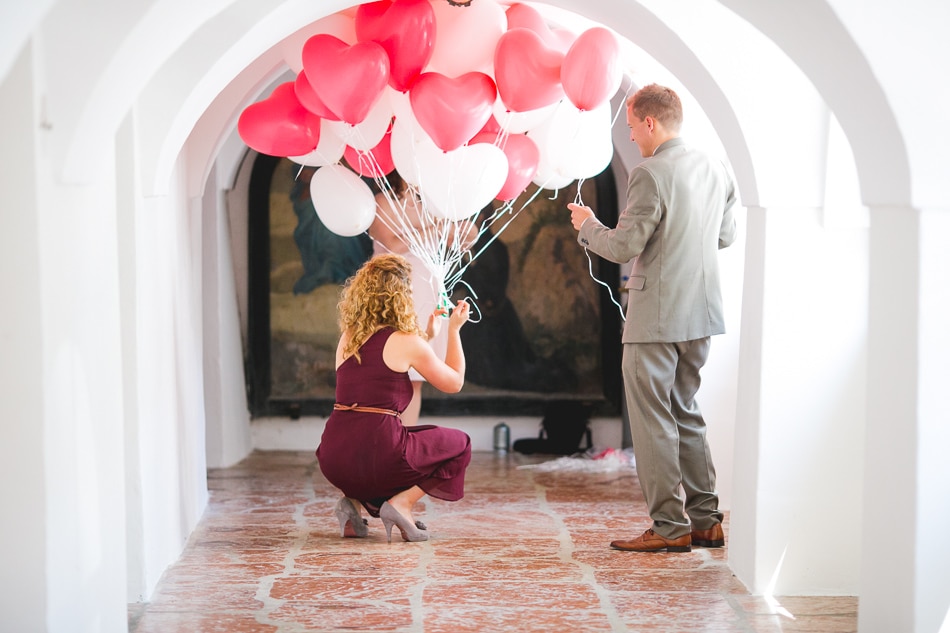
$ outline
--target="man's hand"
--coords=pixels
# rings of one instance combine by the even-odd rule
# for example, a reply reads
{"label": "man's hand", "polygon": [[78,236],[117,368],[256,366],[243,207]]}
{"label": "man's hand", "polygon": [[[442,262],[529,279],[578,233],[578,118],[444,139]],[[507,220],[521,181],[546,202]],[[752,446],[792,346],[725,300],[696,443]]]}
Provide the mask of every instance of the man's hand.
{"label": "man's hand", "polygon": [[594,213],[590,207],[585,206],[572,203],[568,203],[567,207],[571,212],[571,220],[574,229],[579,231],[586,220],[594,216]]}

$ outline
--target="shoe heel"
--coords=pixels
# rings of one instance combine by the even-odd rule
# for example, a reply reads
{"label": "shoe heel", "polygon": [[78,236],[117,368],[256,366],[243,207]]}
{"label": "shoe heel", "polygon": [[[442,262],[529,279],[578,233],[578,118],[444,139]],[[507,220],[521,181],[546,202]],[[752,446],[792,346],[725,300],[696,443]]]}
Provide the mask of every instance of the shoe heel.
{"label": "shoe heel", "polygon": [[391,534],[392,528],[395,522],[386,518],[381,518],[386,532],[387,538],[387,542],[391,544]]}
{"label": "shoe heel", "polygon": [[[341,539],[350,536],[357,538],[363,538],[368,536],[368,531],[366,523],[360,516],[358,512],[348,498],[344,497],[339,500],[334,511],[340,525]],[[348,535],[346,529],[348,524],[351,526],[352,534]]]}
{"label": "shoe heel", "polygon": [[669,546],[666,548],[668,552],[691,552],[691,546],[688,545],[684,546]]}
{"label": "shoe heel", "polygon": [[340,524],[340,534],[341,538],[346,537],[346,525],[348,521],[348,517],[342,512],[338,510],[335,510],[335,514]]}
{"label": "shoe heel", "polygon": [[410,542],[420,542],[428,540],[428,534],[426,530],[421,530],[412,522],[407,519],[401,514],[387,501],[381,506],[379,515],[383,523],[387,533],[387,539],[391,544],[391,532],[393,525],[396,525],[401,532],[403,540]]}

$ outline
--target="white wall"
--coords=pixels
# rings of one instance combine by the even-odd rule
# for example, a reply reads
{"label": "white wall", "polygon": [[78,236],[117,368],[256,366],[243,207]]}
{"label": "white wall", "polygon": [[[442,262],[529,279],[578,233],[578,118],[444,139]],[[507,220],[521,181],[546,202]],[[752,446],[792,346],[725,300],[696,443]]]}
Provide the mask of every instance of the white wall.
{"label": "white wall", "polygon": [[[257,418],[251,424],[254,449],[261,450],[316,451],[326,422],[325,417],[307,416],[296,420],[285,418]],[[464,430],[471,437],[473,451],[493,451],[493,427],[501,421],[509,426],[511,444],[522,438],[537,438],[540,430],[541,417],[507,416],[488,416],[454,417],[426,416],[422,422]],[[594,447],[598,449],[616,448],[620,449],[622,436],[621,419],[593,417],[590,422]]]}
{"label": "white wall", "polygon": [[2,548],[4,564],[0,566],[0,621],[10,630],[39,631],[44,629],[48,599],[45,589],[47,578],[46,536],[48,515],[46,500],[46,459],[44,440],[45,402],[43,388],[43,364],[39,351],[43,344],[41,283],[40,218],[32,211],[37,208],[35,126],[31,50],[27,49],[11,63],[9,74],[0,85],[0,121],[18,121],[20,125],[3,131],[4,142],[0,144],[0,291],[4,307],[0,312],[0,414],[4,436],[0,446],[0,496],[4,501],[4,520],[0,522],[0,543],[16,545]]}
{"label": "white wall", "polygon": [[[874,526],[892,525],[899,533],[914,534],[913,538],[897,539],[884,548],[879,530],[867,530],[862,541],[861,596],[872,606],[859,612],[859,626],[874,631],[910,630],[934,632],[950,611],[950,592],[945,581],[950,549],[943,538],[944,525],[940,519],[950,514],[950,496],[933,489],[950,480],[950,460],[929,442],[944,438],[948,424],[944,395],[950,374],[945,361],[948,352],[945,335],[933,335],[946,327],[944,316],[950,307],[947,286],[938,284],[946,278],[947,260],[945,246],[936,247],[934,231],[946,227],[949,208],[924,213],[910,207],[881,205],[871,207],[870,254],[872,283],[869,298],[869,336],[874,343],[869,352],[866,440],[867,465],[865,472],[863,524]],[[885,576],[890,583],[879,582]]]}
{"label": "white wall", "polygon": [[[919,406],[924,423],[916,439],[916,481],[920,520],[915,530],[915,542],[922,544],[915,556],[917,564],[913,577],[915,586],[919,588],[915,596],[915,610],[920,612],[920,630],[936,630],[942,624],[941,633],[950,630],[950,595],[950,542],[943,538],[934,538],[950,521],[950,512],[946,484],[950,479],[950,470],[944,448],[950,445],[950,416],[947,412],[945,395],[950,379],[950,372],[946,360],[946,353],[950,348],[950,330],[946,326],[946,316],[950,303],[947,296],[950,285],[950,250],[946,246],[946,236],[950,235],[950,212],[945,208],[936,210],[924,209],[921,214],[920,248],[923,262],[920,283],[920,340],[924,342],[920,354]],[[867,538],[865,548],[873,551],[876,544]],[[895,420],[887,420],[893,429]]]}
{"label": "white wall", "polygon": [[[35,203],[21,211],[35,220],[37,242],[24,244],[36,254],[41,309],[31,314],[41,333],[31,344],[42,369],[35,386],[41,391],[31,423],[38,426],[43,436],[43,458],[31,472],[44,484],[43,493],[34,499],[46,519],[37,531],[45,543],[43,585],[30,587],[45,603],[43,629],[81,631],[117,630],[126,623],[124,611],[126,578],[123,399],[119,302],[115,157],[111,142],[100,154],[100,173],[83,185],[67,186],[55,177],[58,157],[49,149],[58,130],[56,119],[48,119],[34,139],[34,177],[11,185],[18,189],[34,187]],[[23,99],[42,114],[46,89],[44,47],[34,48],[33,81],[20,84]],[[26,475],[22,472],[8,484],[18,487]],[[11,161],[21,161],[23,156],[10,156]],[[10,306],[19,305],[14,294]],[[30,513],[20,515],[29,522]]]}
{"label": "white wall", "polygon": [[210,182],[217,185],[208,187],[198,212],[202,214],[203,317],[204,339],[203,361],[205,404],[205,432],[208,467],[212,468],[229,466],[244,458],[251,450],[250,416],[247,404],[242,335],[234,270],[225,192],[232,183],[218,180],[216,172],[212,172]]}
{"label": "white wall", "polygon": [[[756,242],[764,246],[758,288],[748,290],[747,301],[762,305],[762,330],[753,322],[742,343],[759,346],[761,361],[740,375],[740,397],[758,400],[743,407],[736,439],[738,497],[743,499],[732,515],[733,539],[756,543],[754,562],[746,559],[742,548],[730,549],[730,560],[739,575],[754,591],[779,595],[856,593],[859,576],[859,539],[816,542],[813,536],[846,517],[861,516],[861,495],[846,493],[863,488],[863,422],[865,415],[867,276],[867,235],[865,229],[825,230],[815,209],[756,209]],[[747,463],[741,457],[754,455]]]}
{"label": "white wall", "polygon": [[168,196],[140,199],[135,212],[137,267],[136,346],[137,350],[138,444],[143,507],[143,540],[139,545],[145,553],[143,595],[148,595],[169,562],[177,557],[205,506],[207,497],[204,443],[204,411],[201,349],[200,218],[189,205],[183,191],[184,175],[179,169]]}

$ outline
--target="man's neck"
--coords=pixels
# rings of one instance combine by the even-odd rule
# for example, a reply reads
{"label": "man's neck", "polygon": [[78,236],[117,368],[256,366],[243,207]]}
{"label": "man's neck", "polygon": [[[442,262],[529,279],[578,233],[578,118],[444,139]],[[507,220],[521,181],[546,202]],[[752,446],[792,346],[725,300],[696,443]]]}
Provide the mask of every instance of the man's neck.
{"label": "man's neck", "polygon": [[655,155],[656,151],[666,142],[673,139],[678,138],[678,134],[668,133],[657,135],[654,137],[655,143],[651,155]]}

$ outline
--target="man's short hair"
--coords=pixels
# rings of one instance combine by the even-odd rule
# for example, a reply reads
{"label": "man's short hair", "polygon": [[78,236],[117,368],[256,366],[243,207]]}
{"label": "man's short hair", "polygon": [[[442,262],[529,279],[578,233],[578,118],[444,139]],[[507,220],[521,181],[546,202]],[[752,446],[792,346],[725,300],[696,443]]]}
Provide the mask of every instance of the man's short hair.
{"label": "man's short hair", "polygon": [[657,120],[667,129],[673,132],[678,132],[683,120],[682,102],[674,90],[654,83],[641,88],[627,100],[627,106],[637,118],[643,120],[647,115]]}

